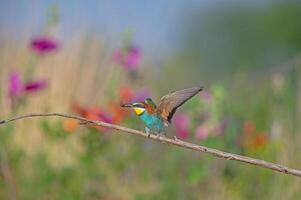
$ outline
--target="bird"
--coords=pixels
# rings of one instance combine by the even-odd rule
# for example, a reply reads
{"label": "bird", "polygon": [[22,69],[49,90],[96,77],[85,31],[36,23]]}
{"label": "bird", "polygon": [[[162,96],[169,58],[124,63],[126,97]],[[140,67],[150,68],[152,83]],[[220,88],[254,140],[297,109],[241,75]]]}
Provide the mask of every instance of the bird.
{"label": "bird", "polygon": [[161,98],[157,106],[151,98],[147,98],[143,101],[131,103],[121,103],[121,107],[128,108],[132,108],[135,113],[146,125],[145,130],[148,135],[152,134],[161,135],[165,136],[165,127],[168,127],[171,123],[172,118],[178,108],[184,104],[184,103],[203,90],[203,87],[193,87],[185,89],[174,91],[169,93]]}

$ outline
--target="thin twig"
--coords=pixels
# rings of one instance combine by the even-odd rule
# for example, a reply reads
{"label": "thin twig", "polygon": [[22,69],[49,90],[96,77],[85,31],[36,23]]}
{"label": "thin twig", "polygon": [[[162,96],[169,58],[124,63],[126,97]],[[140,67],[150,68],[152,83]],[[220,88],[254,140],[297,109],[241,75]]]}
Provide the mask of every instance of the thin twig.
{"label": "thin twig", "polygon": [[234,160],[245,163],[273,170],[279,172],[296,176],[301,177],[301,171],[283,166],[278,164],[273,163],[262,160],[230,153],[211,148],[206,147],[182,141],[175,137],[174,139],[169,138],[155,135],[151,134],[150,137],[147,133],[132,129],[121,126],[103,122],[101,121],[96,121],[81,117],[72,115],[57,113],[46,113],[42,114],[38,113],[36,114],[28,114],[20,116],[15,117],[10,119],[0,121],[0,125],[26,118],[39,117],[55,116],[59,117],[72,119],[80,121],[83,124],[96,126],[100,126],[117,130],[135,135],[138,135],[145,138],[149,138],[153,140],[161,142],[165,144],[170,144],[184,148],[189,149],[200,152],[206,153],[216,157],[228,160]]}

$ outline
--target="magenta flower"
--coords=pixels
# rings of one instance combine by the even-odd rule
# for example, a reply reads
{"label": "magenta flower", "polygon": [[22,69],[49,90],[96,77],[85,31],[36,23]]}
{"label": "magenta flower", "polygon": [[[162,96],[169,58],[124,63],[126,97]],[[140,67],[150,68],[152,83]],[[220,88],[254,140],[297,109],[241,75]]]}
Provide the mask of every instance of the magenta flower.
{"label": "magenta flower", "polygon": [[24,87],[24,91],[28,93],[35,92],[36,92],[43,89],[47,86],[47,81],[45,80],[39,80],[35,81],[31,81],[25,84]]}
{"label": "magenta flower", "polygon": [[176,132],[176,136],[181,139],[183,139],[183,140],[188,138],[189,136],[189,131],[187,130],[177,130]]}
{"label": "magenta flower", "polygon": [[200,125],[196,130],[196,134],[195,135],[197,139],[202,139],[200,140],[206,139],[209,135],[209,131],[210,131],[208,126],[204,124]]}
{"label": "magenta flower", "polygon": [[141,50],[137,47],[132,46],[125,49],[117,49],[113,54],[113,60],[118,64],[125,68],[126,70],[133,71],[138,69],[140,64],[141,58]]}
{"label": "magenta flower", "polygon": [[135,47],[131,47],[131,49],[130,47],[125,58],[125,63],[127,67],[128,65],[128,68],[134,70],[138,68],[140,63],[141,56],[141,52],[139,48]]}
{"label": "magenta flower", "polygon": [[51,38],[43,36],[35,38],[31,41],[31,49],[37,53],[38,54],[42,55],[47,53],[52,52],[58,49],[59,47],[59,45],[57,41]]}
{"label": "magenta flower", "polygon": [[9,76],[9,80],[8,89],[9,95],[11,98],[15,98],[27,93],[31,93],[36,92],[43,89],[47,86],[47,81],[45,80],[38,80],[30,81],[26,83],[23,83],[22,79],[21,81],[21,77],[20,73],[16,72],[12,72]]}
{"label": "magenta flower", "polygon": [[8,87],[10,97],[14,97],[18,96],[22,93],[23,87],[23,86],[20,75],[18,72],[12,72],[9,76],[9,89]]}
{"label": "magenta flower", "polygon": [[188,116],[183,113],[179,113],[175,115],[174,119],[174,123],[176,130],[176,136],[180,138],[181,139],[187,139],[189,136],[189,129],[188,131],[189,125],[189,120]]}

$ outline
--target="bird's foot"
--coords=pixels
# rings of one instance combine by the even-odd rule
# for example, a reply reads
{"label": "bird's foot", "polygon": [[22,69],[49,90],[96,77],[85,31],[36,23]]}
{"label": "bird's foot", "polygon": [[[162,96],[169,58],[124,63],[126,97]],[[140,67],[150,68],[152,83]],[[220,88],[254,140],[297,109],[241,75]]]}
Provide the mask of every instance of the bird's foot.
{"label": "bird's foot", "polygon": [[174,140],[177,141],[179,141],[179,139],[175,136],[174,135]]}
{"label": "bird's foot", "polygon": [[151,134],[152,134],[149,128],[147,127],[145,127],[145,130],[148,135],[147,136],[149,139]]}
{"label": "bird's foot", "polygon": [[158,133],[157,136],[159,139],[164,138],[166,138],[166,135],[164,134]]}
{"label": "bird's foot", "polygon": [[157,139],[161,141],[165,144],[169,145],[169,143],[165,140],[163,140],[167,138],[165,134],[163,133],[158,133],[157,135]]}

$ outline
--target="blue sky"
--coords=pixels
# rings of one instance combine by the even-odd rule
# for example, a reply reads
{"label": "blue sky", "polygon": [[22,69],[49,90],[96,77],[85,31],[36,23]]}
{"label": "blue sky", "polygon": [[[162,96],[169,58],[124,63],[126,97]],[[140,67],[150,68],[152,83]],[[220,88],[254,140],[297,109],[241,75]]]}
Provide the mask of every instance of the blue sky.
{"label": "blue sky", "polygon": [[[115,45],[121,42],[124,32],[129,29],[134,30],[134,38],[136,43],[151,54],[156,56],[162,52],[169,54],[177,45],[177,33],[185,28],[185,22],[180,18],[192,12],[205,12],[210,9],[222,6],[234,6],[243,1],[237,0],[142,0],[131,0],[127,1],[121,0],[27,0],[0,0],[0,34],[5,34],[14,37],[23,37],[28,38],[42,33],[46,18],[46,12],[50,5],[57,4],[59,7],[61,15],[61,21],[57,32],[59,38],[64,40],[78,36],[78,34],[89,33],[94,33],[100,36],[100,38],[111,44]],[[250,0],[243,3],[255,4],[253,2],[262,2],[262,0]],[[271,1],[267,0],[265,2]]]}
{"label": "blue sky", "polygon": [[124,1],[120,0],[89,0],[85,1],[75,0],[70,1],[36,0],[0,0],[0,33],[8,33],[16,37],[27,37],[38,34],[42,31],[45,20],[45,14],[49,5],[58,4],[60,9],[62,19],[58,31],[60,37],[69,37],[71,38],[79,33],[89,32],[95,32],[105,39],[117,41],[122,39],[122,36],[126,29],[134,29],[135,41],[143,47],[155,50],[159,49],[168,52],[175,40],[173,32],[178,28],[181,15],[189,12],[196,7],[207,9],[209,5],[214,4],[207,0],[192,0],[188,1],[180,0],[167,1],[151,0],[142,1],[140,0]]}

